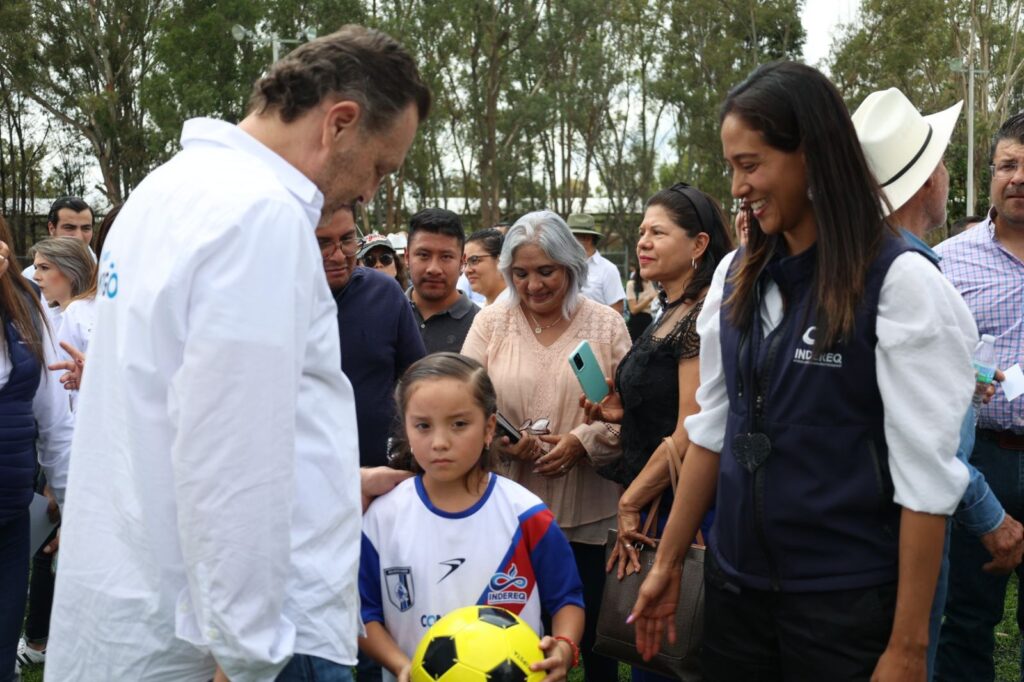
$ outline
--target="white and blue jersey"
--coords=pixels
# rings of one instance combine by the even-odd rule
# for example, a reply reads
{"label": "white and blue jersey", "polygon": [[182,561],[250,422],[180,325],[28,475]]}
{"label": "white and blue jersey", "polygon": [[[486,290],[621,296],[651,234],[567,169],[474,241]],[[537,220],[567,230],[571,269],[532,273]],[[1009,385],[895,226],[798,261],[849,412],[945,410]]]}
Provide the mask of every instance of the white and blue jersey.
{"label": "white and blue jersey", "polygon": [[405,653],[411,656],[423,635],[436,620],[454,609],[475,604],[500,606],[517,614],[541,635],[541,611],[552,615],[568,604],[583,608],[582,587],[571,548],[549,509],[530,491],[510,480],[491,473],[488,486],[480,500],[467,510],[456,513],[445,512],[432,505],[420,476],[404,481],[391,492],[375,500],[364,516],[359,582],[364,622],[380,621]]}

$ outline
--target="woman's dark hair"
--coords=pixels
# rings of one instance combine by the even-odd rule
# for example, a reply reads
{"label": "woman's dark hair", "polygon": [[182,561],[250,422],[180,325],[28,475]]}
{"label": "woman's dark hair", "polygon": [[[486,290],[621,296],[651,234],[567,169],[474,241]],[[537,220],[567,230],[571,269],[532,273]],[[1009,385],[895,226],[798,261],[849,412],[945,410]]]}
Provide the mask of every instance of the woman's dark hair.
{"label": "woman's dark hair", "polygon": [[466,244],[473,242],[479,242],[484,250],[490,255],[497,259],[500,255],[503,243],[504,236],[500,230],[493,228],[486,228],[473,232],[466,240]]}
{"label": "woman's dark hair", "polygon": [[[43,326],[46,322],[39,294],[28,281],[16,268],[14,261],[9,261],[7,270],[0,278],[0,314],[5,322],[10,320],[33,356],[42,366],[45,362],[42,341]],[[0,240],[9,245],[13,243],[12,236],[5,220],[0,215]],[[7,339],[9,348],[13,340]]]}
{"label": "woman's dark hair", "polygon": [[[734,114],[748,127],[761,133],[768,146],[787,153],[802,153],[805,161],[807,189],[811,198],[817,227],[816,272],[813,285],[817,304],[816,316],[819,333],[814,343],[818,353],[852,334],[856,308],[862,296],[866,271],[879,249],[884,230],[889,229],[883,214],[883,195],[866,162],[845,103],[832,83],[817,70],[799,63],[783,61],[761,65],[727,95],[720,112],[720,122]],[[734,289],[727,302],[733,323],[746,327],[753,318],[755,303],[754,289],[761,272],[779,246],[780,235],[765,235],[751,214],[747,249],[733,276]]]}
{"label": "woman's dark hair", "polygon": [[[411,451],[405,431],[405,413],[412,390],[420,381],[446,379],[454,379],[467,384],[472,392],[476,404],[488,419],[497,412],[496,392],[486,371],[478,361],[460,354],[449,352],[438,352],[426,356],[409,367],[397,384],[394,395],[396,406],[396,432],[392,446],[391,467],[421,473],[420,469]],[[480,469],[487,470],[490,462],[489,448],[483,448],[478,464]]]}
{"label": "woman's dark hair", "polygon": [[355,25],[346,25],[337,31],[303,44],[271,66],[267,74],[256,82],[250,100],[250,111],[260,114],[275,110],[285,123],[290,123],[329,97],[359,102],[364,112],[363,126],[371,132],[377,132],[390,125],[407,106],[415,104],[420,122],[427,118],[431,104],[431,95],[421,76],[413,58],[397,41],[380,31]]}
{"label": "woman's dark hair", "polygon": [[[709,285],[719,262],[732,248],[731,240],[725,226],[725,219],[720,206],[713,198],[696,188],[682,183],[678,183],[653,195],[645,204],[645,210],[653,206],[661,206],[675,225],[684,230],[689,237],[694,238],[701,233],[706,233],[709,238],[708,246],[696,265],[693,275],[682,295],[684,301],[695,301]],[[636,281],[642,281],[638,267],[635,274]]]}
{"label": "woman's dark hair", "polygon": [[640,267],[634,267],[631,278],[634,284],[634,294],[638,299],[640,293],[644,290],[645,282],[640,273]]}

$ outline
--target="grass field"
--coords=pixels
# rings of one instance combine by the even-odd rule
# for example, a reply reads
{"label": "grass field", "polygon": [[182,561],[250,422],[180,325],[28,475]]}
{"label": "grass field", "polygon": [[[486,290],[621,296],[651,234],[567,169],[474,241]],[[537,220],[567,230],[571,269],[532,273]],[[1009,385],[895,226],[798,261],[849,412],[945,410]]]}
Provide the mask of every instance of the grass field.
{"label": "grass field", "polygon": [[[1003,619],[996,631],[996,647],[995,651],[996,677],[997,682],[1017,682],[1020,678],[1019,656],[1021,637],[1016,625],[1015,613],[1018,590],[1018,583],[1016,577],[1012,577],[1010,582]],[[42,668],[37,666],[23,671],[23,682],[42,682]],[[620,666],[619,677],[620,682],[626,682],[630,679],[629,670],[626,666]],[[583,678],[581,671],[576,670],[569,677],[569,682],[582,682]]]}

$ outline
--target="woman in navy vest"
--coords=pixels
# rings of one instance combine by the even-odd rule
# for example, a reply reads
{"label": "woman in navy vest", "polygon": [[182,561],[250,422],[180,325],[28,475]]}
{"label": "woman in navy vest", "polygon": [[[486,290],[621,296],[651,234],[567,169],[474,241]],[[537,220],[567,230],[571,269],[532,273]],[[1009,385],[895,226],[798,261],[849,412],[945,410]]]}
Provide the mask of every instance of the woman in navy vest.
{"label": "woman in navy vest", "polygon": [[788,61],[763,65],[729,93],[720,115],[723,152],[732,171],[732,195],[742,201],[750,222],[748,245],[723,260],[714,277],[696,328],[701,338],[699,412],[684,422],[691,441],[665,537],[630,619],[637,619],[637,645],[646,656],[655,653],[676,605],[682,556],[706,509],[717,502],[705,567],[705,637],[701,660],[709,680],[924,680],[929,610],[935,589],[947,515],[954,510],[967,483],[967,471],[955,458],[959,420],[974,390],[969,347],[976,333],[970,313],[936,268],[906,246],[885,222],[880,191],[865,162],[845,104],[832,84],[815,69]]}
{"label": "woman in navy vest", "polygon": [[[15,669],[15,657],[27,596],[30,544],[28,507],[32,499],[38,457],[59,503],[63,503],[72,428],[68,397],[58,380],[47,372],[46,365],[57,361],[39,296],[30,283],[13,268],[8,268],[0,277],[0,328],[2,332],[0,359],[0,681],[11,679]],[[0,241],[10,245],[11,236],[4,219],[0,218]]]}

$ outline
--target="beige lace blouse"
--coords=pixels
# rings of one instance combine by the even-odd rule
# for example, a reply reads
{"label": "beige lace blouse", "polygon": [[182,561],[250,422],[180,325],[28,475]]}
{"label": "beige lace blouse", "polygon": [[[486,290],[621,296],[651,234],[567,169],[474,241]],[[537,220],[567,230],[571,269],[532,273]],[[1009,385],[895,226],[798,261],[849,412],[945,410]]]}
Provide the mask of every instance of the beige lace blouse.
{"label": "beige lace blouse", "polygon": [[582,459],[563,477],[549,478],[534,474],[529,463],[514,461],[497,464],[498,472],[520,483],[536,494],[550,507],[563,531],[571,541],[603,545],[616,512],[620,486],[597,475],[591,463],[600,466],[621,456],[618,438],[602,423],[584,424],[584,414],[579,405],[580,386],[568,363],[568,356],[583,339],[588,340],[606,376],[614,377],[618,364],[630,348],[630,338],[622,317],[609,307],[581,297],[581,303],[568,327],[551,346],[545,347],[537,339],[519,306],[503,302],[485,308],[476,316],[461,352],[486,366],[497,393],[499,411],[514,424],[536,435],[572,432],[585,447],[589,460]]}

